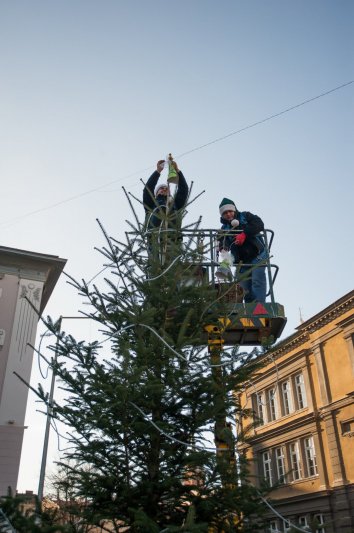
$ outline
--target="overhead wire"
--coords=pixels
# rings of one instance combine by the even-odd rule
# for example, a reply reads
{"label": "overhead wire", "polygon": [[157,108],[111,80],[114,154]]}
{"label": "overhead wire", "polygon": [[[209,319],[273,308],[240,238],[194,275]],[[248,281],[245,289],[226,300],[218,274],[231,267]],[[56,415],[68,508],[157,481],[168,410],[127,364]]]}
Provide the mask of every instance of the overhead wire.
{"label": "overhead wire", "polygon": [[67,440],[68,440],[67,437],[64,436],[59,433],[55,419],[52,416],[50,420],[50,425],[55,432],[57,436],[57,449],[60,453],[61,452],[65,451],[65,448],[61,448],[60,443],[60,438]]}
{"label": "overhead wire", "polygon": [[218,142],[220,142],[230,137],[262,124],[289,112],[305,105],[318,99],[334,92],[347,86],[354,83],[354,79],[350,81],[345,83],[320,94],[305,100],[299,103],[285,109],[277,113],[271,115],[265,118],[255,122],[240,129],[236,130],[216,139],[180,154],[175,158],[181,158],[194,152],[202,149]]}
{"label": "overhead wire", "polygon": [[[246,126],[191,149],[181,153],[175,158],[182,158],[190,154],[205,148],[211,145],[219,142],[269,121],[301,107],[341,89],[354,83],[354,79],[322,93],[289,107]],[[8,227],[22,220],[31,216],[59,206],[101,190],[116,183],[124,181],[138,174],[152,169],[152,166],[148,166],[143,169],[138,170],[123,177],[120,177],[93,188],[62,200],[18,216],[11,219],[0,222],[0,226]]]}
{"label": "overhead wire", "polygon": [[47,329],[41,336],[40,342],[37,350],[35,351],[37,352],[38,364],[39,371],[43,379],[45,380],[48,378],[50,365],[47,362],[46,376],[42,370],[41,363],[41,356],[42,356],[41,352],[41,348],[44,337],[51,336],[53,332],[49,332],[48,327]]}
{"label": "overhead wire", "polygon": [[283,516],[271,505],[267,499],[263,497],[259,491],[258,490],[258,494],[260,498],[267,506],[273,513],[276,516],[288,524],[288,526],[298,531],[305,533],[309,533],[309,530],[307,529],[300,528],[300,527],[294,524],[288,519]]}
{"label": "overhead wire", "polygon": [[36,214],[40,213],[67,203],[103,189],[108,186],[118,182],[123,181],[143,172],[149,171],[152,167],[150,167],[136,171],[132,173],[121,178],[117,178],[111,181],[96,187],[54,203],[15,217],[7,221],[0,222],[0,225],[7,227],[11,226],[19,221],[29,217]]}

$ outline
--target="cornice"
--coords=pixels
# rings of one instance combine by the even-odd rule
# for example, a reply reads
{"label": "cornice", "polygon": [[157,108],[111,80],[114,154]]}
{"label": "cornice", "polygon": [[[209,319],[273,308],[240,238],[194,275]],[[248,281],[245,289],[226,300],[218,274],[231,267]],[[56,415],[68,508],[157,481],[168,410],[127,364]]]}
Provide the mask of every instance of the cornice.
{"label": "cornice", "polygon": [[[307,332],[303,333],[304,334],[295,333],[291,336],[285,339],[273,347],[261,357],[266,357],[270,355],[277,358],[305,344],[309,340],[309,336]],[[302,348],[303,352],[307,350],[306,348]]]}
{"label": "cornice", "polygon": [[[304,494],[299,494],[301,495],[297,495],[280,498],[273,498],[272,502],[276,504],[278,508],[284,505],[294,504],[296,502],[304,502]],[[310,492],[306,493],[306,501],[311,501],[331,496],[337,490],[334,488],[329,488],[329,489],[314,491],[316,492]],[[301,480],[304,481],[306,480]]]}
{"label": "cornice", "polygon": [[300,428],[304,428],[304,432],[307,425],[316,421],[317,417],[316,412],[310,412],[300,417],[291,419],[285,423],[281,423],[281,420],[279,419],[280,424],[274,427],[267,429],[263,426],[264,430],[246,439],[246,444],[252,447],[258,443],[260,443],[265,440],[269,440],[280,435],[284,435],[287,433]]}
{"label": "cornice", "polygon": [[299,332],[303,332],[312,333],[342,315],[347,311],[354,307],[354,291],[352,291],[346,295],[342,298],[338,300],[328,307],[321,312],[316,315],[296,328]]}
{"label": "cornice", "polygon": [[[310,341],[310,334],[316,331],[332,321],[333,321],[354,307],[354,290],[333,303],[322,311],[296,328],[297,332],[286,338],[269,350],[263,357],[269,354],[271,354],[276,357],[283,355]],[[343,323],[350,321],[349,317],[348,319],[343,319]]]}
{"label": "cornice", "polygon": [[354,329],[354,314],[350,316],[345,318],[337,322],[337,327],[344,331],[345,335],[351,335]]}
{"label": "cornice", "polygon": [[347,406],[353,404],[354,396],[354,392],[349,392],[346,396],[327,405],[323,406],[318,409],[318,413],[319,413],[321,417],[326,418],[324,417],[329,416],[333,413],[332,412]]}
{"label": "cornice", "polygon": [[[291,363],[289,359],[279,362],[274,361],[280,357],[280,355],[284,355],[285,352],[276,353],[272,351],[269,352],[262,357],[269,358],[269,363],[263,368],[261,368],[259,372],[252,376],[252,384],[258,384],[263,382],[267,382],[272,377],[274,381],[274,372],[276,371],[279,376],[283,369],[288,369],[287,374],[289,374],[289,367],[301,359],[306,359],[310,352],[310,349],[306,348],[303,348],[293,354],[291,358]],[[295,370],[290,370],[290,373],[294,371]],[[251,387],[247,386],[246,388],[248,389]],[[294,346],[290,349],[293,350]],[[300,366],[296,369],[299,370]],[[268,385],[264,385],[265,387]]]}
{"label": "cornice", "polygon": [[17,275],[21,278],[29,275],[29,279],[44,281],[44,287],[40,307],[40,314],[42,313],[66,264],[66,260],[57,256],[0,246],[0,272],[7,274]]}

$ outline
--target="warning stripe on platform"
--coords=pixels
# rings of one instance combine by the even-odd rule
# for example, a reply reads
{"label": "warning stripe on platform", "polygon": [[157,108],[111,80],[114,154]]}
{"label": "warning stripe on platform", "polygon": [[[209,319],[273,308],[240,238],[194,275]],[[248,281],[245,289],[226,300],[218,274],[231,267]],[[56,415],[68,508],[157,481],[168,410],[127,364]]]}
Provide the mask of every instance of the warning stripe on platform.
{"label": "warning stripe on platform", "polygon": [[266,327],[267,323],[267,322],[266,318],[240,318],[240,321],[242,325],[246,328],[253,328]]}

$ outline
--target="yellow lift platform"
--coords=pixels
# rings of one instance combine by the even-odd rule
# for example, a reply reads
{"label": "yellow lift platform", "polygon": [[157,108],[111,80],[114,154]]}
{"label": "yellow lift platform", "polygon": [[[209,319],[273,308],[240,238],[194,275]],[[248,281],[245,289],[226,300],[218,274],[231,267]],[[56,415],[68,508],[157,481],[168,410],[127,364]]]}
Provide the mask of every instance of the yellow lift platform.
{"label": "yellow lift platform", "polygon": [[[261,234],[267,250],[267,258],[264,263],[266,271],[268,289],[266,302],[243,303],[243,289],[238,285],[237,271],[235,267],[234,280],[222,282],[216,278],[216,271],[219,265],[217,254],[217,243],[219,235],[219,230],[211,229],[183,230],[183,236],[197,243],[196,247],[200,252],[200,260],[192,266],[193,276],[189,279],[189,283],[200,284],[210,284],[216,288],[216,304],[211,309],[215,317],[215,312],[220,306],[220,324],[224,325],[225,316],[227,319],[227,327],[223,328],[223,343],[227,346],[239,345],[248,346],[257,346],[265,343],[272,344],[280,337],[287,321],[283,306],[275,301],[273,288],[278,272],[278,266],[270,262],[270,252],[275,232],[267,229]],[[206,324],[205,335],[201,340],[207,343],[209,334],[207,330],[210,324]],[[215,333],[219,328],[215,325]]]}

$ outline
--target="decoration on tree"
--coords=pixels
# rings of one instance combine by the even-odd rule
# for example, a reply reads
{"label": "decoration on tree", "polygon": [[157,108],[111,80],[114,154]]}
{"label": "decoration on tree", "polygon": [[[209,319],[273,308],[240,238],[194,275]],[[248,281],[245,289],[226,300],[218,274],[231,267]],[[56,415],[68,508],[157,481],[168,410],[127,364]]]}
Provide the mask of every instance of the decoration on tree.
{"label": "decoration on tree", "polygon": [[169,168],[168,174],[168,178],[167,180],[169,184],[174,183],[174,184],[178,184],[179,179],[178,172],[177,173],[178,168],[176,163],[177,162],[173,161],[173,157],[171,153],[167,156],[167,160]]}

